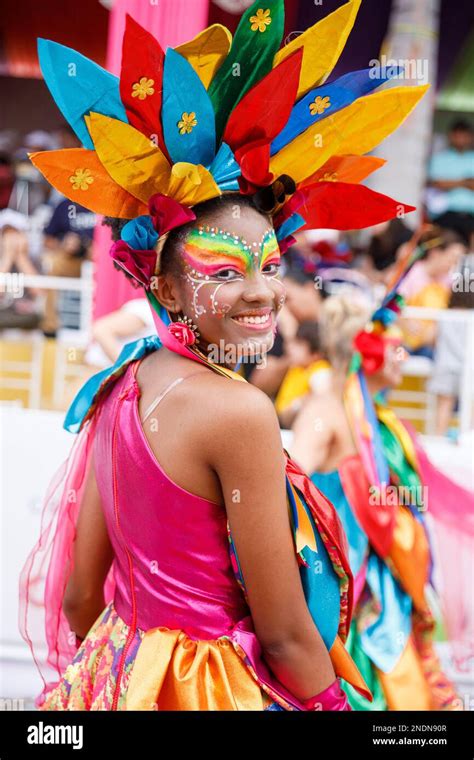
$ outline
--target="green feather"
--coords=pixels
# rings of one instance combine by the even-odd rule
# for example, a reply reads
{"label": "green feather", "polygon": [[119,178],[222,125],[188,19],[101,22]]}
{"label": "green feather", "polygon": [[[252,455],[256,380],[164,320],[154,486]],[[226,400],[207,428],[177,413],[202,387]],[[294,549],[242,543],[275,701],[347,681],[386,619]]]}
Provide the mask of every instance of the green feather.
{"label": "green feather", "polygon": [[[284,30],[284,0],[257,0],[242,16],[234,36],[229,53],[210,84],[208,92],[212,102],[216,116],[216,137],[219,142],[231,112],[246,92],[272,69],[274,57],[281,44]],[[259,15],[258,10],[270,12],[271,23],[265,26],[265,31],[252,31],[251,17]]]}

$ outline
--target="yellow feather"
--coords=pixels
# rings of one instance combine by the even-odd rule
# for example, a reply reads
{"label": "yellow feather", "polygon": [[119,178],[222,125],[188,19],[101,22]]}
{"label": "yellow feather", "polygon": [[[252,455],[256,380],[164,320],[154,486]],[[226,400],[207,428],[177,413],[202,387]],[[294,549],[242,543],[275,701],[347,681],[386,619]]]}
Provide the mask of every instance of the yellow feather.
{"label": "yellow feather", "polygon": [[361,155],[370,152],[378,145],[403,122],[428,90],[429,85],[422,85],[418,86],[393,87],[358,99],[344,110],[349,114],[350,118],[348,126],[345,130],[344,139],[338,147],[338,153],[349,153]]}
{"label": "yellow feather", "polygon": [[232,36],[229,30],[225,26],[218,24],[214,24],[204,30],[191,40],[175,48],[177,52],[187,59],[200,78],[202,82],[207,89],[215,74],[228,54],[232,41]]}
{"label": "yellow feather", "polygon": [[333,115],[316,122],[273,156],[270,163],[271,170],[277,176],[282,173],[286,173],[293,177],[297,184],[314,172],[332,155],[353,154],[360,155],[370,152],[400,125],[414,108],[427,89],[429,85],[392,88],[360,98],[350,105]]}
{"label": "yellow feather", "polygon": [[91,112],[85,119],[98,156],[101,162],[114,181],[137,198],[146,203],[155,192],[165,192],[170,176],[171,168],[166,158],[160,149],[147,137],[131,126],[118,120],[97,113]]}
{"label": "yellow feather", "polygon": [[304,51],[298,91],[298,98],[300,98],[313,88],[325,81],[333,69],[341,54],[353,25],[362,0],[351,0],[301,34],[276,53],[273,63],[273,68],[304,44]]}
{"label": "yellow feather", "polygon": [[289,174],[297,184],[314,172],[327,161],[329,157],[337,153],[341,154],[339,147],[344,139],[348,118],[346,108],[334,114],[314,123],[273,156],[270,161],[270,169],[277,177],[281,174]]}

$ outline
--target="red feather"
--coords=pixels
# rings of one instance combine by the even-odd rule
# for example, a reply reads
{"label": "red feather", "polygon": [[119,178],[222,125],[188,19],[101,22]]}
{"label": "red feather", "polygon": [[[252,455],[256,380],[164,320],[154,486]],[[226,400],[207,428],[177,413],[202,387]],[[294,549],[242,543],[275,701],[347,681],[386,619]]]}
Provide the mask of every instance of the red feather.
{"label": "red feather", "polygon": [[245,195],[253,193],[260,187],[268,186],[274,180],[274,175],[269,170],[270,144],[264,140],[260,140],[249,144],[236,151],[235,158],[241,168],[242,175],[239,179],[240,192]]}
{"label": "red feather", "polygon": [[[232,149],[245,177],[256,185],[269,184],[274,177],[269,171],[269,145],[284,127],[289,117],[296,98],[303,52],[301,47],[273,69],[244,96],[231,113],[222,139]],[[251,170],[250,165],[257,154],[259,159],[258,171]],[[268,150],[262,150],[263,146],[268,146]],[[256,179],[266,179],[263,183]],[[264,159],[267,165],[262,165]]]}
{"label": "red feather", "polygon": [[319,182],[300,189],[299,194],[303,197],[303,201],[297,210],[307,222],[303,229],[323,228],[343,230],[360,229],[397,217],[402,217],[416,208],[402,203],[359,184],[332,182]]}
{"label": "red feather", "polygon": [[[161,123],[162,88],[164,53],[157,40],[127,13],[125,31],[123,39],[121,76],[120,77],[120,95],[131,125],[148,137],[156,136],[156,143],[168,159]],[[138,97],[133,97],[133,85],[138,84],[143,77],[149,80],[153,80],[153,94],[147,96],[142,100]]]}

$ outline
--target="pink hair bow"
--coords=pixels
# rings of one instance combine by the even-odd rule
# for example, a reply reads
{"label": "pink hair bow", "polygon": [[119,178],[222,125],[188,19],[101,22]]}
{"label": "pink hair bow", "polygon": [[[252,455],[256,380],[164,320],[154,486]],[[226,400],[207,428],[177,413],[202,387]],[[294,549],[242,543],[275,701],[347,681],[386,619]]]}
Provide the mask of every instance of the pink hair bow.
{"label": "pink hair bow", "polygon": [[151,278],[154,274],[157,254],[155,250],[133,250],[124,240],[119,240],[114,243],[109,251],[110,255],[118,265],[146,288],[149,287]]}
{"label": "pink hair bow", "polygon": [[161,236],[173,229],[196,219],[194,212],[173,199],[161,193],[157,193],[149,199],[148,205],[154,228],[158,233]]}

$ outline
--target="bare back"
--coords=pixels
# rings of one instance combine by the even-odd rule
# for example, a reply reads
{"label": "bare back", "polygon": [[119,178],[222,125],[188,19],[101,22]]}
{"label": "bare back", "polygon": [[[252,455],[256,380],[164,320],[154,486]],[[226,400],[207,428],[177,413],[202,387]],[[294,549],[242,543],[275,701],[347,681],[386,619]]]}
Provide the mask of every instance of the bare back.
{"label": "bare back", "polygon": [[[139,414],[145,435],[160,465],[170,479],[183,488],[197,495],[220,504],[224,503],[219,480],[209,466],[207,455],[208,449],[206,443],[209,427],[203,423],[212,419],[213,399],[226,395],[230,381],[202,365],[163,349],[145,357],[139,367],[136,378],[140,389]],[[163,391],[167,391],[154,409],[149,408],[161,397]],[[147,419],[143,421],[148,410]]]}
{"label": "bare back", "polygon": [[341,397],[337,392],[332,391],[321,397],[310,397],[296,419],[293,429],[294,436],[291,451],[293,457],[303,468],[307,472],[311,475],[314,471],[327,472],[337,469],[343,459],[357,453]]}

